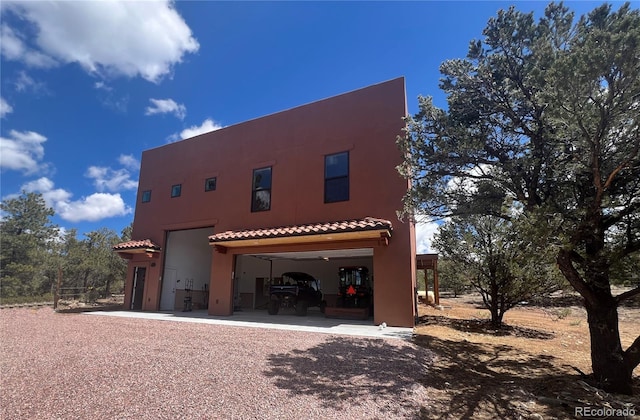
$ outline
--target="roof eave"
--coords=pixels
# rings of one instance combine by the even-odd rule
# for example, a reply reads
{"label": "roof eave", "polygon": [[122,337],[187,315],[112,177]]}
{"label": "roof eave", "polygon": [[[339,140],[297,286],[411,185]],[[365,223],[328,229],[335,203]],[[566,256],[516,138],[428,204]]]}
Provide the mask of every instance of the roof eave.
{"label": "roof eave", "polygon": [[225,240],[220,240],[210,239],[210,245],[218,247],[230,248],[277,245],[292,245],[343,241],[364,240],[383,240],[386,244],[391,235],[391,230],[386,228],[374,229],[344,232],[331,232],[318,234],[304,235],[286,235],[274,237],[258,238],[249,238]]}

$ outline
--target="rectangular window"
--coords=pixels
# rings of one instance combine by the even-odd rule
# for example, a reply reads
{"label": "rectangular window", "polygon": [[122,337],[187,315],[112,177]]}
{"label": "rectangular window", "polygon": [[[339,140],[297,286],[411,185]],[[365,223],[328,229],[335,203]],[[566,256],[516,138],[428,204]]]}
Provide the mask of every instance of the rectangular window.
{"label": "rectangular window", "polygon": [[179,197],[181,194],[181,184],[175,184],[177,185],[173,185],[171,189],[171,196],[172,198]]}
{"label": "rectangular window", "polygon": [[339,202],[349,200],[349,151],[336,154],[328,155],[325,156],[325,203]]}
{"label": "rectangular window", "polygon": [[205,191],[215,191],[216,189],[216,185],[217,181],[216,177],[212,177],[205,180]]}
{"label": "rectangular window", "polygon": [[145,190],[147,191],[143,191],[142,196],[142,201],[143,203],[150,202],[151,198],[151,190]]}
{"label": "rectangular window", "polygon": [[253,172],[252,198],[251,211],[253,212],[266,211],[270,210],[272,177],[272,170],[271,166],[266,168],[256,169]]}

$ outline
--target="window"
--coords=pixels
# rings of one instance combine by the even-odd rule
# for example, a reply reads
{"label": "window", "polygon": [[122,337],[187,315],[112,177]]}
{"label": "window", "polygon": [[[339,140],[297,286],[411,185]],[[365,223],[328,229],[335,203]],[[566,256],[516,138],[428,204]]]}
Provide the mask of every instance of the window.
{"label": "window", "polygon": [[349,200],[349,151],[336,154],[328,155],[325,156],[325,203],[329,203]]}
{"label": "window", "polygon": [[151,190],[145,190],[147,191],[143,191],[142,196],[142,201],[143,203],[150,202],[151,198]]}
{"label": "window", "polygon": [[266,211],[270,210],[272,175],[272,170],[271,166],[266,168],[256,169],[253,172],[252,198],[251,211],[253,212]]}
{"label": "window", "polygon": [[172,198],[179,197],[181,194],[181,184],[175,184],[177,185],[173,185],[171,189],[171,196]]}
{"label": "window", "polygon": [[215,191],[216,189],[216,184],[217,180],[216,177],[212,177],[205,180],[205,191]]}

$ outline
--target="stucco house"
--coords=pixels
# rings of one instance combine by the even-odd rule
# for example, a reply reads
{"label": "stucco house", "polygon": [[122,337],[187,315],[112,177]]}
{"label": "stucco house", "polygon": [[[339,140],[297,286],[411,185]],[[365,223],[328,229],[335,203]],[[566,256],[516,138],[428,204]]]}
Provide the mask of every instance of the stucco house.
{"label": "stucco house", "polygon": [[269,284],[287,271],[306,272],[320,280],[322,291],[329,306],[335,304],[338,293],[338,273],[341,267],[366,267],[373,281],[373,323],[413,327],[416,310],[416,252],[414,224],[408,221],[400,222],[396,215],[409,183],[395,171],[402,158],[395,139],[401,134],[407,110],[404,78],[398,78],[347,93],[227,127],[143,152],[132,239],[113,248],[129,261],[124,303],[128,309],[151,311],[172,311],[182,309],[185,296],[189,295],[195,308],[206,308],[211,315],[232,315],[234,310],[259,310],[265,307]]}

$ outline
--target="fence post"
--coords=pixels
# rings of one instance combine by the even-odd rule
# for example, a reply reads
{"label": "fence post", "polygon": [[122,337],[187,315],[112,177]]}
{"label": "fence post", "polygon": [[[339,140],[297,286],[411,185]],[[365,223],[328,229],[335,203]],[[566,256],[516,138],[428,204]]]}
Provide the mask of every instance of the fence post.
{"label": "fence post", "polygon": [[58,273],[57,284],[54,295],[54,310],[57,309],[57,306],[60,295],[59,294],[61,284],[62,274],[62,270],[60,266],[58,269]]}

